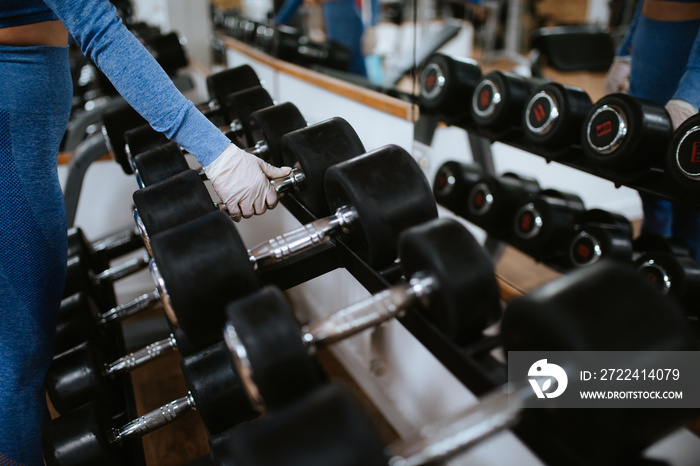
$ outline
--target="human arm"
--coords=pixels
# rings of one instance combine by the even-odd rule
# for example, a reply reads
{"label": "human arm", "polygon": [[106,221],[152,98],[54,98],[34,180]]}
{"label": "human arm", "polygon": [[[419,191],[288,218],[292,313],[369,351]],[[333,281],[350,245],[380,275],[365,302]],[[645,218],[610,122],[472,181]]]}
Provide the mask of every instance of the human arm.
{"label": "human arm", "polygon": [[[115,7],[107,0],[45,0],[46,4],[55,12],[84,53],[110,80],[117,90],[137,112],[141,114],[155,130],[161,132],[193,154],[205,169],[221,155],[226,153],[228,161],[241,168],[236,172],[226,171],[226,176],[219,181],[213,180],[217,193],[226,203],[235,219],[239,208],[246,213],[261,211],[253,206],[260,196],[260,192],[271,188],[266,175],[261,168],[257,158],[233,146],[224,134],[195,108],[194,104],[183,96],[151,55],[123,24],[117,16]],[[209,170],[216,176],[223,176],[224,170],[216,171]],[[271,205],[276,204],[276,194],[270,194]],[[269,173],[279,173],[270,168]]]}

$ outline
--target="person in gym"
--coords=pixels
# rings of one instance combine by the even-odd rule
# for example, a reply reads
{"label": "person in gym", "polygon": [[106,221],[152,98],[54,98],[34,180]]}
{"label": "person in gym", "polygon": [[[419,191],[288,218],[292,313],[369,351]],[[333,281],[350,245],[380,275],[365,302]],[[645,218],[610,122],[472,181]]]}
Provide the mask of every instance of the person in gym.
{"label": "person in gym", "polygon": [[[700,105],[700,2],[689,0],[672,1],[660,0],[640,0],[633,20],[605,80],[605,93],[626,92],[633,96],[656,102],[665,106],[671,117],[674,130],[689,117],[698,112]],[[685,242],[696,261],[700,261],[700,212],[683,205],[660,199],[654,196],[640,192],[644,216],[642,231],[679,239]]]}
{"label": "person in gym", "polygon": [[65,209],[57,172],[58,147],[68,122],[72,91],[67,47],[69,34],[80,46],[83,52],[104,72],[124,98],[156,129],[175,141],[197,157],[218,193],[236,219],[262,213],[276,205],[277,197],[267,178],[288,175],[289,168],[275,168],[236,147],[182,95],[152,57],[122,23],[109,0],[5,0],[0,5],[0,217],[0,316],[0,465],[43,465],[40,444],[40,429],[48,417],[43,380],[52,357],[56,315],[61,299],[66,267],[66,228]]}

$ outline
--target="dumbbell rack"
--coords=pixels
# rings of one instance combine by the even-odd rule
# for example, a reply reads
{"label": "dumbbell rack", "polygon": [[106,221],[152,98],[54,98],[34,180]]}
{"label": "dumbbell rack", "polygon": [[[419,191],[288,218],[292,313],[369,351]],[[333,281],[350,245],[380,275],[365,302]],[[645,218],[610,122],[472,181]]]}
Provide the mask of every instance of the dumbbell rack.
{"label": "dumbbell rack", "polygon": [[[500,142],[544,158],[548,163],[553,161],[595,176],[605,179],[614,183],[616,187],[625,186],[664,198],[668,200],[700,209],[700,200],[686,192],[676,183],[666,177],[662,166],[645,167],[625,173],[592,166],[586,164],[580,146],[574,145],[561,150],[554,151],[532,144],[520,133],[516,130],[509,130],[497,132],[471,125],[461,124],[454,124],[469,133],[476,134],[492,142]],[[657,159],[663,161],[663,155]]]}
{"label": "dumbbell rack", "polygon": [[[457,380],[476,396],[481,396],[507,382],[507,368],[491,354],[500,344],[500,338],[496,336],[485,336],[474,342],[464,346],[460,346],[447,339],[436,327],[417,311],[409,310],[399,321]],[[275,284],[286,290],[320,274],[344,267],[369,293],[376,293],[401,281],[401,273],[395,264],[383,270],[377,270],[371,267],[344,243],[342,239],[335,238],[322,247],[301,255],[296,259],[273,266],[261,273],[261,279],[266,283]],[[530,417],[525,417],[512,431],[523,441],[540,460],[549,465],[583,465],[577,455],[566,445],[551,440],[557,436],[551,428]],[[305,224],[316,219],[292,194],[281,198],[281,204],[300,222]],[[644,464],[644,459],[638,464]],[[309,270],[315,271],[310,275]]]}

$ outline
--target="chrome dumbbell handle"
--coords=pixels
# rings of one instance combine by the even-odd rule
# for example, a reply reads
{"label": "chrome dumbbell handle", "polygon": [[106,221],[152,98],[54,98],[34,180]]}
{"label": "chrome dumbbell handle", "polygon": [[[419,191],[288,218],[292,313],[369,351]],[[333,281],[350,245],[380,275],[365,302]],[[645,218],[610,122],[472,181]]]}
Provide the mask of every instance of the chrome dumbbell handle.
{"label": "chrome dumbbell handle", "polygon": [[161,356],[165,351],[169,351],[177,349],[177,341],[172,333],[167,339],[160,340],[134,352],[122,357],[111,363],[105,365],[105,375],[111,375],[130,371]]}
{"label": "chrome dumbbell handle", "polygon": [[118,443],[134,437],[140,437],[149,433],[181,417],[190,410],[195,408],[195,402],[190,392],[186,396],[173,401],[132,421],[120,428],[112,430],[112,443]]}
{"label": "chrome dumbbell handle", "polygon": [[139,230],[135,228],[126,232],[122,232],[95,242],[91,246],[92,251],[97,254],[110,251],[115,250],[132,242],[140,236]]}
{"label": "chrome dumbbell handle", "polygon": [[149,307],[161,301],[157,291],[153,291],[153,292],[142,295],[132,301],[113,308],[101,315],[97,324],[103,326],[110,322],[117,320],[121,320],[133,315],[137,314]]}
{"label": "chrome dumbbell handle", "polygon": [[370,327],[374,327],[395,317],[402,315],[410,304],[423,297],[427,296],[432,290],[435,281],[430,277],[416,277],[406,284],[398,285],[389,288],[368,298],[303,327],[302,332],[304,341],[309,345],[329,344],[360,332]]}
{"label": "chrome dumbbell handle", "polygon": [[288,175],[281,177],[270,179],[270,182],[277,193],[280,195],[293,191],[303,189],[305,182],[305,176],[303,172],[300,168],[293,168]]}
{"label": "chrome dumbbell handle", "polygon": [[349,231],[353,223],[357,218],[357,211],[351,207],[345,206],[340,208],[331,216],[322,218],[264,242],[248,250],[249,258],[254,269],[279,262],[289,257],[309,249],[319,244],[326,242],[333,236],[342,231]]}
{"label": "chrome dumbbell handle", "polygon": [[108,283],[118,280],[147,267],[150,261],[150,257],[147,255],[138,258],[134,258],[119,265],[119,266],[107,269],[95,276],[95,280],[97,284]]}
{"label": "chrome dumbbell handle", "polygon": [[[281,177],[273,178],[269,180],[271,184],[280,197],[286,193],[303,189],[305,182],[305,176],[300,168],[293,168],[289,174]],[[218,203],[214,205],[219,209],[228,212],[228,209],[226,203]]]}
{"label": "chrome dumbbell handle", "polygon": [[509,427],[517,421],[527,399],[532,396],[532,391],[527,386],[516,389],[505,387],[481,399],[479,403],[446,422],[422,428],[420,432],[412,438],[395,443],[387,448],[387,455],[390,459],[388,463],[391,466],[414,466],[437,463],[447,459],[477,444],[481,441]]}

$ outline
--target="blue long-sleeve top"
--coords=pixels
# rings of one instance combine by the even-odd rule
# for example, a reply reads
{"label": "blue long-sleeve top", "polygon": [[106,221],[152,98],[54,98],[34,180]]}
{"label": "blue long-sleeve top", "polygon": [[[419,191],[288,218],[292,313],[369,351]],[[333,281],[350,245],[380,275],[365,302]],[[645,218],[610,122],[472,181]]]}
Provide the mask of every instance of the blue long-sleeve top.
{"label": "blue long-sleeve top", "polygon": [[230,142],[225,135],[195,108],[194,104],[183,96],[153,57],[127,29],[116,14],[116,8],[107,0],[3,0],[0,4],[0,27],[28,24],[58,19],[62,22],[81,49],[110,80],[117,90],[135,110],[141,114],[153,128],[178,143],[195,156],[203,166],[209,166]]}
{"label": "blue long-sleeve top", "polygon": [[[640,1],[629,29],[617,52],[618,56],[632,56],[629,94],[664,104],[671,99],[681,99],[690,103],[696,108],[700,108],[700,20],[680,21],[661,21],[648,18],[642,14],[643,1]],[[687,3],[700,3],[696,0],[675,0]],[[668,8],[674,8],[670,4]]]}

